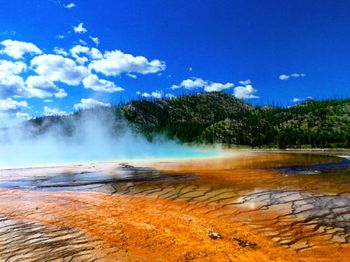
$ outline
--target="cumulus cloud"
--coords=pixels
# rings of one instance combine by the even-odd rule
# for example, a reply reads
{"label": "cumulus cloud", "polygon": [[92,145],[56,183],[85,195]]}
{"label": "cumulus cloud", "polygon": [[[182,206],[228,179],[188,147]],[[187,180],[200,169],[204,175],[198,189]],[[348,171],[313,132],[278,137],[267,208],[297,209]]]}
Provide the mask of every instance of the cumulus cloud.
{"label": "cumulus cloud", "polygon": [[116,86],[115,83],[112,82],[107,80],[101,79],[99,79],[97,75],[93,74],[92,74],[87,77],[83,79],[83,84],[85,88],[91,89],[98,92],[114,93],[115,92],[122,91],[125,90],[121,87]]}
{"label": "cumulus cloud", "polygon": [[67,93],[63,89],[59,88],[52,82],[46,79],[42,76],[29,76],[25,82],[22,77],[15,75],[0,76],[0,98],[5,99],[14,97],[17,98],[21,97],[22,98],[32,98],[30,97],[45,98],[54,96],[60,98],[67,96]]}
{"label": "cumulus cloud", "polygon": [[204,90],[207,92],[222,91],[227,89],[235,87],[233,83],[225,83],[225,84],[213,82],[214,83],[209,83],[208,85],[204,87]]}
{"label": "cumulus cloud", "polygon": [[193,79],[188,79],[184,80],[178,85],[174,85],[170,88],[174,90],[177,89],[181,88],[190,89],[188,90],[199,88],[203,88],[208,85],[208,82],[200,78],[191,78]]}
{"label": "cumulus cloud", "polygon": [[89,72],[87,68],[82,66],[78,66],[73,60],[59,55],[51,55],[44,54],[46,55],[41,55],[36,57],[32,59],[31,64],[31,68],[39,75],[44,76],[46,80],[53,81],[59,81],[71,85],[75,86],[80,84],[82,79],[88,76]]}
{"label": "cumulus cloud", "polygon": [[159,91],[154,91],[150,93],[145,92],[141,94],[142,97],[149,98],[153,97],[154,98],[158,99],[162,98],[162,93]]}
{"label": "cumulus cloud", "polygon": [[247,85],[238,86],[234,88],[234,96],[240,99],[255,99],[260,97],[254,94],[258,93],[257,92],[257,90],[253,88],[252,84],[251,84],[250,80],[245,80],[247,81],[240,81],[241,84],[244,83]]}
{"label": "cumulus cloud", "polygon": [[73,2],[71,3],[70,3],[66,5],[64,5],[64,8],[70,9],[75,7],[76,6]]}
{"label": "cumulus cloud", "polygon": [[44,76],[40,75],[38,76],[29,76],[26,81],[26,89],[27,95],[28,97],[32,97],[45,98],[54,96],[58,98],[62,98],[67,96],[67,94],[64,90],[59,88],[51,81],[47,80]]}
{"label": "cumulus cloud", "polygon": [[307,75],[303,73],[294,73],[292,74],[281,74],[279,77],[280,80],[289,80],[291,78],[297,78],[304,77]]}
{"label": "cumulus cloud", "polygon": [[27,113],[21,111],[24,109],[26,109],[30,107],[26,101],[17,101],[11,98],[6,98],[8,99],[0,99],[0,127],[5,127],[13,125],[30,118],[30,115]]}
{"label": "cumulus cloud", "polygon": [[84,23],[81,23],[77,26],[73,26],[73,28],[74,32],[79,34],[83,34],[87,32],[87,30],[88,29],[84,28]]}
{"label": "cumulus cloud", "polygon": [[[80,64],[84,64],[89,61],[89,58],[94,59],[101,59],[102,57],[102,53],[96,48],[90,48],[85,46],[77,45],[70,49],[70,53],[71,53],[73,58]],[[80,54],[87,55],[85,56],[81,56]]]}
{"label": "cumulus cloud", "polygon": [[13,75],[17,75],[27,70],[27,66],[25,63],[21,62],[14,62],[6,60],[0,60],[0,77],[4,76]]}
{"label": "cumulus cloud", "polygon": [[99,38],[98,37],[94,37],[90,36],[89,38],[94,42],[96,46],[99,46],[100,42]]}
{"label": "cumulus cloud", "polygon": [[81,98],[80,103],[75,104],[74,107],[77,110],[84,110],[97,107],[107,107],[111,105],[108,103],[101,102],[97,100],[90,98],[86,98],[88,99],[82,99]]}
{"label": "cumulus cloud", "polygon": [[24,94],[25,92],[25,84],[23,78],[19,76],[15,75],[2,75],[4,76],[0,76],[0,98],[7,98],[15,96],[20,96]]}
{"label": "cumulus cloud", "polygon": [[[90,89],[99,92],[112,93],[125,90],[118,86],[112,81],[105,79],[101,79],[95,72],[101,73],[107,76],[117,76],[123,73],[133,78],[138,77],[134,74],[146,74],[159,73],[166,68],[166,63],[157,59],[150,60],[143,56],[136,56],[124,53],[118,50],[102,52],[96,48],[92,48],[78,44],[72,47],[69,51],[57,46],[53,50],[53,54],[45,54],[37,47],[33,43],[10,40],[5,40],[0,43],[4,47],[0,52],[16,59],[24,58],[24,54],[30,54],[37,55],[30,61],[29,65],[21,61],[0,60],[0,98],[3,102],[2,107],[5,108],[4,103],[15,105],[14,104],[18,98],[29,98],[36,97],[49,102],[51,97],[62,98],[68,95],[64,89],[59,87],[59,83],[63,83],[71,86],[76,86],[82,84],[84,88]],[[111,105],[90,98],[82,99],[79,103],[74,105],[74,109],[84,109],[99,106],[107,106]],[[154,92],[139,94],[144,97],[163,98],[163,93],[159,91],[152,91]],[[81,23],[73,29],[78,33],[83,33],[87,31],[84,27],[85,24]],[[57,113],[54,109],[47,106],[46,115]],[[99,45],[99,38],[90,36],[91,40],[97,45]],[[30,72],[24,78],[21,74],[25,72]],[[166,94],[165,97],[172,98],[172,94]],[[64,38],[63,34],[60,38]]]}
{"label": "cumulus cloud", "polygon": [[122,73],[134,73],[147,74],[156,73],[165,70],[167,64],[157,59],[150,61],[146,58],[142,56],[134,56],[130,54],[126,54],[119,50],[113,51],[108,51],[104,53],[102,59],[95,60],[90,63],[89,67],[90,69],[103,74],[107,76],[116,76]]}
{"label": "cumulus cloud", "polygon": [[171,86],[171,89],[176,90],[174,89],[184,88],[190,90],[200,88],[202,88],[207,92],[221,91],[226,89],[233,88],[235,84],[231,83],[224,83],[226,84],[221,83],[208,81],[201,78],[190,78],[192,79],[187,79],[182,81],[179,85],[175,85]]}
{"label": "cumulus cloud", "polygon": [[0,111],[4,112],[5,111],[9,111],[13,112],[13,111],[17,112],[20,110],[24,108],[28,108],[28,103],[25,101],[18,101],[11,99],[13,98],[8,98],[6,99],[0,100]]}
{"label": "cumulus cloud", "polygon": [[55,47],[54,46],[54,50],[53,48],[54,53],[58,55],[67,56],[68,54],[63,48]]}
{"label": "cumulus cloud", "polygon": [[244,86],[251,84],[251,80],[242,80],[244,81],[239,81],[240,84]]}
{"label": "cumulus cloud", "polygon": [[61,110],[58,108],[53,108],[46,106],[44,106],[44,108],[43,115],[46,116],[58,116],[67,115],[69,114],[65,111]]}
{"label": "cumulus cloud", "polygon": [[5,54],[15,59],[21,59],[26,54],[41,54],[42,52],[37,46],[32,43],[28,42],[24,42],[13,40],[7,39],[9,40],[5,40],[0,43],[0,44],[5,47],[1,50],[0,49],[0,54]]}
{"label": "cumulus cloud", "polygon": [[294,98],[291,100],[295,103],[302,101],[302,99],[298,98]]}

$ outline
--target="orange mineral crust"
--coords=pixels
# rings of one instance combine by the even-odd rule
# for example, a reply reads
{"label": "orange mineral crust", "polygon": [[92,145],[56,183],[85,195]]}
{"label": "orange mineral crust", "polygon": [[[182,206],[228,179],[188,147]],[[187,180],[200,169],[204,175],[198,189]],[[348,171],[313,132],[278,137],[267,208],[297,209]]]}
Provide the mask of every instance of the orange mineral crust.
{"label": "orange mineral crust", "polygon": [[190,159],[159,161],[135,161],[128,163],[94,163],[77,165],[37,168],[2,170],[0,180],[0,260],[39,261],[253,261],[346,261],[350,254],[349,239],[350,207],[348,175],[350,165],[348,160],[331,156],[301,153],[283,153],[238,151],[216,158]]}
{"label": "orange mineral crust", "polygon": [[[182,261],[196,260],[201,261],[259,261],[294,261],[298,259],[297,253],[279,246],[272,241],[256,233],[253,229],[236,222],[227,219],[213,218],[203,215],[206,207],[200,204],[189,205],[185,203],[143,197],[111,196],[83,193],[52,193],[9,191],[1,191],[0,215],[10,219],[51,225],[58,229],[72,228],[80,230],[99,243],[95,248],[100,252],[101,259],[113,261]],[[213,239],[208,236],[209,232],[221,234],[221,239]],[[35,250],[30,251],[31,245],[28,241],[27,251],[35,253]],[[16,243],[14,242],[9,248],[16,249]],[[69,233],[61,238],[69,237]],[[40,235],[36,236],[40,240]]]}

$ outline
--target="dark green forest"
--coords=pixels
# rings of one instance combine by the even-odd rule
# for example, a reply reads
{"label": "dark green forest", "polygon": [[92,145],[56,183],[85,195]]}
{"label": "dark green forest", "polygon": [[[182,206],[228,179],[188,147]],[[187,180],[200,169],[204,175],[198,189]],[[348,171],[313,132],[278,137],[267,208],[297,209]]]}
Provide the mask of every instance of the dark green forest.
{"label": "dark green forest", "polygon": [[[308,100],[296,106],[286,107],[254,106],[225,93],[219,92],[214,92],[178,97],[173,99],[155,100],[136,100],[127,104],[106,108],[93,109],[89,111],[101,110],[108,111],[115,119],[127,121],[134,131],[141,133],[151,140],[160,134],[187,143],[211,144],[216,143],[224,144],[228,146],[243,146],[255,148],[350,148],[350,99],[334,100]],[[40,127],[41,133],[52,123],[60,122],[64,125],[67,119],[78,117],[85,112],[78,112],[68,116],[59,116],[43,117],[30,120],[32,124]],[[68,135],[70,128],[67,124],[66,128]]]}

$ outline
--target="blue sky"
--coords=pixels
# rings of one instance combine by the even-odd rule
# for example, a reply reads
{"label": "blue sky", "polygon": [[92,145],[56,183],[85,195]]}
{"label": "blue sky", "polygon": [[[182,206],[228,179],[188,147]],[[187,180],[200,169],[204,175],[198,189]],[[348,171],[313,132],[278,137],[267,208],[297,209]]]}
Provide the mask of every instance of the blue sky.
{"label": "blue sky", "polygon": [[0,18],[0,122],[32,115],[68,113],[78,109],[144,97],[148,98],[170,97],[189,92],[208,92],[221,90],[255,104],[270,104],[291,105],[310,97],[317,99],[350,97],[349,51],[350,41],[350,2],[346,0],[324,0],[320,1],[306,0],[280,1],[274,0],[197,0],[187,1],[149,0],[105,1],[89,0],[13,0],[1,1]]}

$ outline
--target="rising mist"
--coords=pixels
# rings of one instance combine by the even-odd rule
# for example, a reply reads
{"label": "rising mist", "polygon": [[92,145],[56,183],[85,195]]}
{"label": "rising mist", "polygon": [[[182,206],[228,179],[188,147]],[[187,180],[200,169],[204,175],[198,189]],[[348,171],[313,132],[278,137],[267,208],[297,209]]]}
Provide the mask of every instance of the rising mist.
{"label": "rising mist", "polygon": [[182,145],[179,142],[167,139],[163,136],[159,136],[150,141],[130,127],[129,123],[122,118],[116,118],[111,109],[100,109],[88,110],[79,114],[57,117],[59,116],[46,117],[42,119],[39,126],[35,121],[27,121],[14,127],[0,129],[0,168],[48,165],[68,163],[142,159],[168,158],[206,156],[218,153],[218,149],[205,149],[197,147]]}

